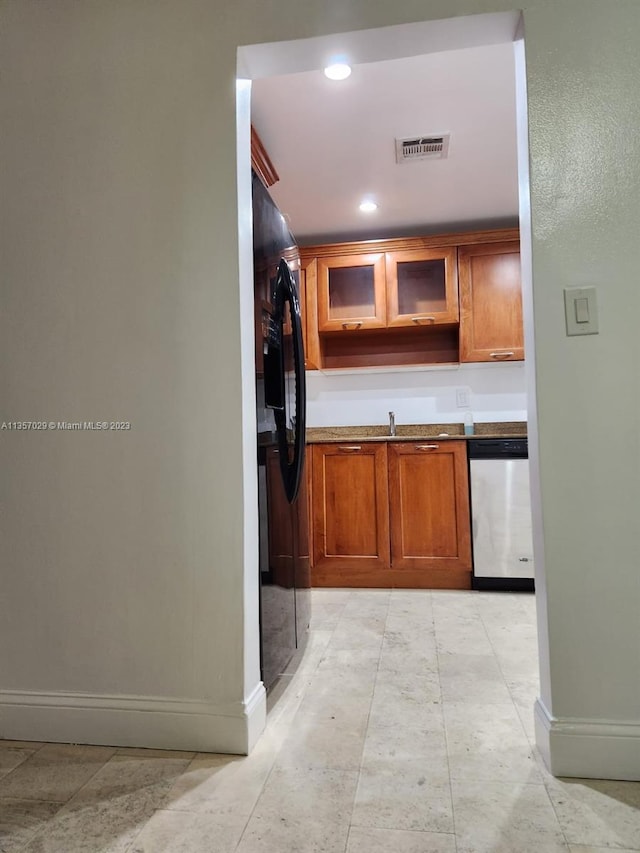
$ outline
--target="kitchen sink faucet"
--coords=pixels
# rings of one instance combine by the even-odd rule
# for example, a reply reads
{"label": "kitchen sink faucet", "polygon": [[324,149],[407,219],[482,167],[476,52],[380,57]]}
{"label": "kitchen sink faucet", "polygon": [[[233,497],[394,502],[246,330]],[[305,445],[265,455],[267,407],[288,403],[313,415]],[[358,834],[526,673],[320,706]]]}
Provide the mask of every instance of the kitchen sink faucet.
{"label": "kitchen sink faucet", "polygon": [[392,410],[389,413],[389,436],[396,436],[395,413]]}

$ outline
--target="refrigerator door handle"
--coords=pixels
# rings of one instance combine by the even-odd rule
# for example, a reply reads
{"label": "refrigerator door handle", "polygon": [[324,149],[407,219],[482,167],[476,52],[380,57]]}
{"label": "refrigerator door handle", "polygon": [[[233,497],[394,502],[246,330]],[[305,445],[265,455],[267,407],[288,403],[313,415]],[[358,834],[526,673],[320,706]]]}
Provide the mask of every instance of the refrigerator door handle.
{"label": "refrigerator door handle", "polygon": [[[286,260],[282,258],[279,263],[276,284],[276,303],[278,320],[282,327],[285,315],[284,302],[288,302],[290,311],[295,391],[295,413],[289,417],[291,422],[287,425],[285,411],[275,412],[280,454],[280,466],[286,495],[289,503],[293,503],[297,496],[304,468],[305,449],[306,393],[301,311],[297,288]],[[290,428],[293,432],[293,456],[290,460],[288,432]]]}

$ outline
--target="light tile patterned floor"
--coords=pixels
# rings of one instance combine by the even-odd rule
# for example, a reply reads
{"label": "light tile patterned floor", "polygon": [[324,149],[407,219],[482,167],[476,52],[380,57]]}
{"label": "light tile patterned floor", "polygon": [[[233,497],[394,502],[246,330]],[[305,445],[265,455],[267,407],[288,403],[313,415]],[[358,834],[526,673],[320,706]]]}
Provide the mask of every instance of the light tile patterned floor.
{"label": "light tile patterned floor", "polygon": [[268,728],[250,758],[0,741],[0,853],[349,853],[571,853],[640,852],[640,783],[553,779],[533,749],[532,708],[537,689],[536,633],[533,595],[452,592],[315,590],[313,631],[298,669],[283,677],[271,696]]}

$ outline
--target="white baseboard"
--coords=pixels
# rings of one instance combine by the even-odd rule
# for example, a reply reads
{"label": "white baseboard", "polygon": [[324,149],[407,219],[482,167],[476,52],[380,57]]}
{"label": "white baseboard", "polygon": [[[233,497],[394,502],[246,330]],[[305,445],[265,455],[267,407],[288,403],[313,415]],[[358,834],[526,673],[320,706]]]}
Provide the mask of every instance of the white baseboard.
{"label": "white baseboard", "polygon": [[267,719],[267,714],[266,691],[262,682],[259,683],[249,697],[244,703],[244,713],[246,721],[246,748],[242,754],[250,754],[265,728]]}
{"label": "white baseboard", "polygon": [[42,692],[0,691],[0,738],[5,739],[136,747],[243,754],[248,754],[261,734],[266,720],[266,692],[261,681],[245,701],[219,706],[200,700],[174,699],[162,697],[112,696],[70,693]]}
{"label": "white baseboard", "polygon": [[535,705],[535,719],[536,743],[551,773],[555,776],[601,779],[640,781],[640,722],[633,722],[552,717],[539,698]]}

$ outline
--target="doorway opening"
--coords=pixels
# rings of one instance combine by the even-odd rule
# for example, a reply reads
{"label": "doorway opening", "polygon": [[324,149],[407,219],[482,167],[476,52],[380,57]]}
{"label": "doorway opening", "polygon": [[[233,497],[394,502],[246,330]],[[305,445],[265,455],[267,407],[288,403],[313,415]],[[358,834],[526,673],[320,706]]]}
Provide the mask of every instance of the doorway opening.
{"label": "doorway opening", "polygon": [[[348,33],[291,42],[241,47],[239,54],[239,75],[245,79],[238,89],[239,169],[248,172],[251,118],[283,179],[271,190],[300,244],[419,236],[466,229],[519,227],[523,291],[526,362],[484,365],[405,369],[400,373],[382,370],[309,373],[309,427],[381,424],[391,408],[398,423],[449,423],[471,411],[475,421],[527,421],[531,454],[534,530],[540,537],[534,386],[526,95],[523,34],[518,13],[501,13]],[[435,160],[419,172],[411,163],[396,164],[395,155],[414,136],[415,140],[446,139],[450,158]],[[351,82],[333,84],[331,105],[319,95],[329,91],[319,72],[333,60],[347,57],[354,68]],[[443,115],[448,101],[454,100],[460,78],[480,85],[482,96],[468,88],[468,100],[461,110],[468,124]],[[359,70],[370,77],[362,113],[353,116],[349,99],[341,96],[353,86]],[[250,208],[247,179],[239,178],[241,218]],[[383,166],[374,155],[383,134],[388,142]],[[356,209],[360,200],[378,202],[378,209],[364,214]],[[510,115],[486,108],[502,102],[510,104]],[[440,101],[436,106],[420,93],[439,91]],[[356,172],[360,177],[360,196],[348,181]],[[251,251],[241,229],[241,251],[247,259]],[[322,146],[324,160],[320,162],[310,141]],[[379,177],[389,175],[389,183],[380,190]],[[464,150],[468,160],[457,159]],[[339,174],[334,186],[331,172]]]}

